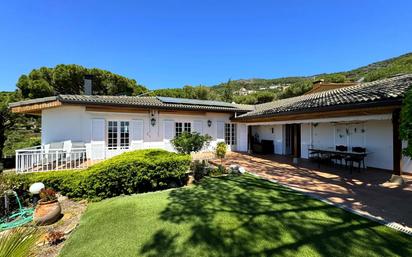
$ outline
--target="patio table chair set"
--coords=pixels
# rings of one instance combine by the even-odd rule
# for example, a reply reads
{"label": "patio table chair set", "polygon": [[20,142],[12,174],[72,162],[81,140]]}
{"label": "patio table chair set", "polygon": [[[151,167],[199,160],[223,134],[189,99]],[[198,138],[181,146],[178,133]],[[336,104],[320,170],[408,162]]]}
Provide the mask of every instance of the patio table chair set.
{"label": "patio table chair set", "polygon": [[343,145],[336,145],[334,149],[332,148],[321,148],[309,147],[309,159],[317,163],[319,168],[322,163],[327,163],[332,164],[335,166],[339,163],[342,167],[344,162],[345,169],[349,166],[351,174],[355,164],[359,172],[361,171],[361,168],[366,169],[365,160],[367,153],[366,148],[362,147],[352,147],[350,152],[347,146]]}

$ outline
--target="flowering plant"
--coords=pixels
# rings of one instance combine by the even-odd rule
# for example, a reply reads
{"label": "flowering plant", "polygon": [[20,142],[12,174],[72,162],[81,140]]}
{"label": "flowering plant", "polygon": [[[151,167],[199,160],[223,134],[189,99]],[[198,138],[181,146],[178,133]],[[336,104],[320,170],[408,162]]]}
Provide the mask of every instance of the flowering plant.
{"label": "flowering plant", "polygon": [[52,189],[48,188],[49,189],[41,189],[40,194],[39,194],[41,199],[43,202],[47,202],[57,200],[56,192]]}

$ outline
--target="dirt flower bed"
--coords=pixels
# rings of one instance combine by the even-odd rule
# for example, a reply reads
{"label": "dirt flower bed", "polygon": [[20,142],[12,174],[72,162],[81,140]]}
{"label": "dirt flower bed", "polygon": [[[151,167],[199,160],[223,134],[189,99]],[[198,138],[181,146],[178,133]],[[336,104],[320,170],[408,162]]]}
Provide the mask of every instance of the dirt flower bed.
{"label": "dirt flower bed", "polygon": [[[43,226],[45,233],[42,239],[39,241],[34,250],[33,255],[39,257],[54,257],[58,255],[63,246],[65,242],[78,224],[82,215],[86,209],[87,205],[87,201],[84,200],[80,201],[75,201],[71,200],[66,197],[59,197],[59,201],[61,205],[63,215],[61,219],[55,223],[47,226]],[[52,241],[52,244],[48,243]]]}

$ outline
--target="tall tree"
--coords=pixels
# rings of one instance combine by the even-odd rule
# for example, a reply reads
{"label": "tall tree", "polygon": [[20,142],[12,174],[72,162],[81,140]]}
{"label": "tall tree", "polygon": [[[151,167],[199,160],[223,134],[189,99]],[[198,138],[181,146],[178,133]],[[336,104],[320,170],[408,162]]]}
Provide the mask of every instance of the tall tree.
{"label": "tall tree", "polygon": [[230,102],[234,101],[233,100],[233,89],[231,84],[231,80],[230,78],[224,87],[223,94],[223,101]]}
{"label": "tall tree", "polygon": [[17,87],[24,98],[34,98],[50,96],[58,94],[83,94],[83,80],[85,75],[93,75],[93,93],[101,95],[138,95],[147,92],[147,88],[138,84],[135,80],[126,78],[122,76],[103,70],[94,68],[90,69],[74,64],[68,65],[60,64],[53,68],[41,67],[42,68],[32,70],[28,75],[22,75],[17,82]]}
{"label": "tall tree", "polygon": [[3,150],[5,143],[7,139],[6,134],[7,131],[10,130],[15,123],[16,115],[10,112],[8,108],[8,104],[15,101],[18,101],[19,98],[16,93],[12,92],[0,92],[0,159],[4,158],[3,157]]}

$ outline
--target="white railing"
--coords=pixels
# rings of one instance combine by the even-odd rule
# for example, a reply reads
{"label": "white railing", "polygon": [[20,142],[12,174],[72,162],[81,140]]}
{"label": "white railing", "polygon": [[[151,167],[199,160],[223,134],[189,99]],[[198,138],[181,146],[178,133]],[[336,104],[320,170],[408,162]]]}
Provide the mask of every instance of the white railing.
{"label": "white railing", "polygon": [[16,172],[24,173],[29,172],[49,171],[54,170],[79,169],[84,169],[88,167],[91,163],[87,158],[86,153],[86,148],[74,148],[69,151],[61,149],[50,149],[46,152],[43,146],[34,147],[18,150],[16,152]]}

